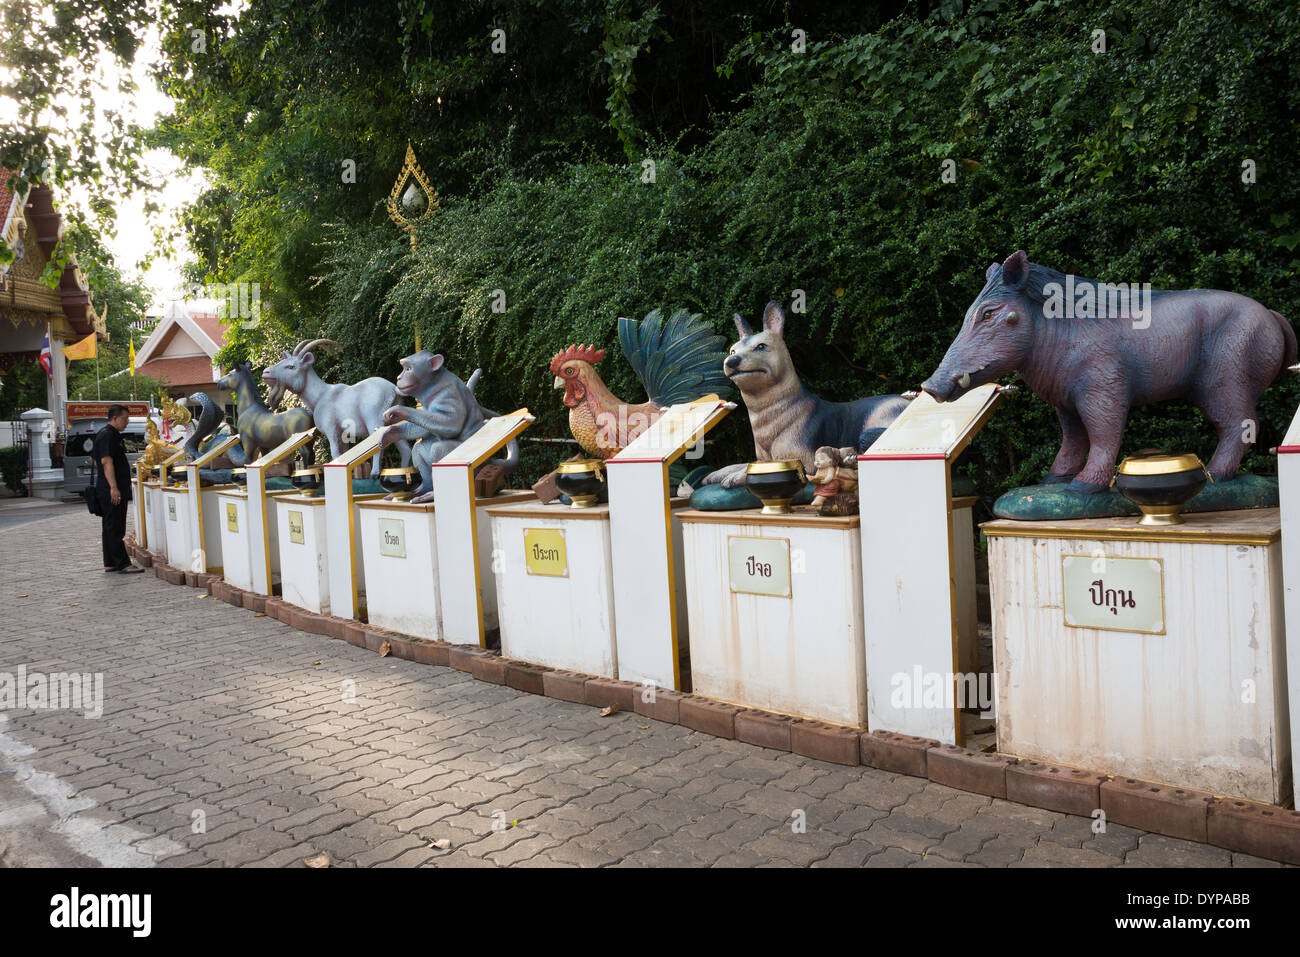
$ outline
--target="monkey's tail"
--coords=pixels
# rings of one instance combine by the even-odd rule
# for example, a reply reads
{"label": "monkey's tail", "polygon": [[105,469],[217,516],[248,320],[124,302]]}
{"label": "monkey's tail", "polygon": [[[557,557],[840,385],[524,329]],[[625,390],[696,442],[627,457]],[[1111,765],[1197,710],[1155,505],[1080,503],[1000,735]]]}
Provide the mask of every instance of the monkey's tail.
{"label": "monkey's tail", "polygon": [[482,371],[481,368],[477,368],[471,375],[465,385],[472,396],[482,375]]}
{"label": "monkey's tail", "polygon": [[[505,472],[507,476],[511,475],[519,463],[520,454],[517,438],[509,441],[506,447],[506,457],[502,459],[494,459],[485,464],[501,467]],[[488,409],[479,403],[479,407],[485,418],[497,417],[500,413]],[[467,384],[472,391],[473,385],[479,377],[481,370],[476,370]]]}

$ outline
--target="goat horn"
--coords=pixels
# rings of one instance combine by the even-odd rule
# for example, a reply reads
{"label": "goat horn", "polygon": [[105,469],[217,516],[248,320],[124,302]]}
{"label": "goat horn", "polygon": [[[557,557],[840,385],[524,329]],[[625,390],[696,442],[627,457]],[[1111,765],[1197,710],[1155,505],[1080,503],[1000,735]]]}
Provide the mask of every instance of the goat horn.
{"label": "goat horn", "polygon": [[303,353],[319,347],[329,346],[337,351],[341,352],[342,348],[338,343],[332,340],[324,339],[314,339],[301,341],[295,349],[294,355],[299,355]]}

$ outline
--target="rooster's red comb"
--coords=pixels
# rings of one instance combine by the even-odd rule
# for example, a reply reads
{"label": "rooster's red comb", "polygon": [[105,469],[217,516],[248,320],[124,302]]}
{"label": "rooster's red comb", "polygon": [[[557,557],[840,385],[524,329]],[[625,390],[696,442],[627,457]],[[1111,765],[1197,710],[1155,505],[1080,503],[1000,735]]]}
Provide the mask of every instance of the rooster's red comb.
{"label": "rooster's red comb", "polygon": [[568,348],[556,354],[550,362],[550,369],[554,375],[560,375],[560,367],[566,362],[575,359],[585,361],[593,365],[605,357],[605,351],[588,345],[571,345]]}

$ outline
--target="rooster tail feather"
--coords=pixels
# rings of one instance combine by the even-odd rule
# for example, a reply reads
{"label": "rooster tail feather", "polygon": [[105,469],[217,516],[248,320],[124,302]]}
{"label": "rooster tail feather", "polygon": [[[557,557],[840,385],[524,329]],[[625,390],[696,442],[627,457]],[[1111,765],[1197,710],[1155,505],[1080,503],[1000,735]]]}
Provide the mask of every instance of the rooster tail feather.
{"label": "rooster tail feather", "polygon": [[727,340],[713,330],[700,314],[690,314],[684,309],[677,310],[664,322],[661,309],[654,309],[641,322],[620,317],[618,332],[620,346],[651,401],[662,408],[714,394],[726,399],[734,391],[722,368],[727,354]]}

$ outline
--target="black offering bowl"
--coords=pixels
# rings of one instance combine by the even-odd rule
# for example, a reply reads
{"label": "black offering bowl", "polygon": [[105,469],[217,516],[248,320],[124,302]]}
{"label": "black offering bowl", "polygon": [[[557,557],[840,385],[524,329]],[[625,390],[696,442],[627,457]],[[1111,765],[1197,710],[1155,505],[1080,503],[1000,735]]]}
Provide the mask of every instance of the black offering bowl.
{"label": "black offering bowl", "polygon": [[175,485],[186,485],[188,477],[187,467],[184,465],[173,465],[170,470],[170,484]]}
{"label": "black offering bowl", "polygon": [[416,467],[408,466],[397,468],[386,468],[381,470],[378,480],[381,488],[392,494],[394,501],[408,501],[420,484],[420,476]]}
{"label": "black offering bowl", "polygon": [[245,468],[241,467],[232,469],[231,474],[231,482],[237,486],[242,487],[246,487],[247,481],[247,474]]}
{"label": "black offering bowl", "polygon": [[557,467],[556,487],[571,498],[571,508],[587,508],[595,505],[603,484],[603,462],[595,459],[580,459],[563,462]]}
{"label": "black offering bowl", "polygon": [[789,503],[807,484],[801,461],[797,460],[782,460],[771,462],[755,462],[747,465],[746,488],[763,502],[762,514],[789,514],[792,510]]}
{"label": "black offering bowl", "polygon": [[312,497],[318,494],[323,483],[323,470],[321,465],[293,470],[290,479],[292,485],[302,492],[303,496]]}
{"label": "black offering bowl", "polygon": [[1138,524],[1149,526],[1168,526],[1184,523],[1179,512],[1205,485],[1209,476],[1199,458],[1193,454],[1176,455],[1158,451],[1128,457],[1119,464],[1113,484],[1124,496],[1141,510],[1143,515]]}
{"label": "black offering bowl", "polygon": [[155,465],[149,469],[152,479],[162,485],[166,485],[166,468],[161,465]]}

